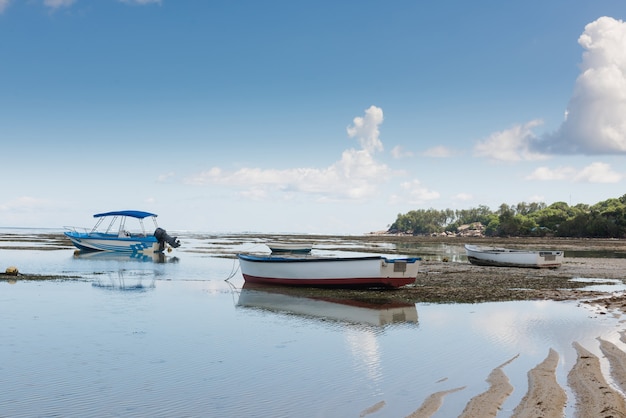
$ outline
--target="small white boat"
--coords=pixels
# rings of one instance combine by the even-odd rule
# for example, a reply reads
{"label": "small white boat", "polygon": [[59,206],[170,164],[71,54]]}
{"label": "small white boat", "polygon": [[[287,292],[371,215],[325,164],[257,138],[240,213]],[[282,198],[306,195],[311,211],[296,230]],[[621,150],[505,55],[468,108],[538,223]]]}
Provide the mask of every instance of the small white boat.
{"label": "small white boat", "polygon": [[[172,248],[180,247],[180,241],[175,237],[170,237],[164,229],[158,227],[156,220],[157,215],[152,213],[133,210],[125,210],[102,213],[92,215],[98,220],[92,229],[72,227],[64,227],[69,230],[64,233],[76,248],[82,251],[107,251],[131,253],[156,253],[163,252],[167,244]],[[156,228],[152,234],[146,233],[143,222],[144,218],[151,218]],[[126,223],[129,218],[137,220],[138,228],[133,230],[133,226]],[[105,219],[109,220],[108,224],[102,225]]]}
{"label": "small white boat", "polygon": [[383,326],[389,324],[409,323],[418,324],[418,315],[415,303],[387,302],[375,303],[358,300],[341,299],[329,297],[321,297],[301,296],[284,293],[274,287],[245,283],[239,295],[237,306],[265,310],[273,312],[290,314],[326,320],[331,320],[355,324],[363,324],[375,326]]}
{"label": "small white boat", "polygon": [[312,249],[312,244],[308,243],[290,242],[274,242],[265,244],[270,248],[272,253],[290,253],[303,254],[310,253]]}
{"label": "small white boat", "polygon": [[246,282],[302,286],[366,287],[398,287],[414,283],[417,276],[420,258],[405,258],[391,259],[379,256],[343,257],[298,256],[282,255],[284,256],[238,254],[242,274]]}
{"label": "small white boat", "polygon": [[494,247],[479,246],[466,244],[465,248],[468,260],[472,264],[484,266],[518,267],[537,268],[556,268],[560,267],[563,261],[564,255],[564,251],[540,250],[525,250]]}

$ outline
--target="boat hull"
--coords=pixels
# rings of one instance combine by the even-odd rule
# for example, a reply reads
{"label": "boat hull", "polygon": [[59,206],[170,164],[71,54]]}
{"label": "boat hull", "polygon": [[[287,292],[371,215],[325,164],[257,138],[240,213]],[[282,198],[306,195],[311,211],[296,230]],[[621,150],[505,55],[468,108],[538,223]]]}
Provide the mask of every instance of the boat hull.
{"label": "boat hull", "polygon": [[389,259],[377,256],[369,257],[335,258],[315,257],[257,256],[245,254],[238,254],[241,271],[245,281],[250,283],[273,284],[296,286],[364,287],[398,287],[414,283],[417,276],[420,258]]}
{"label": "boat hull", "polygon": [[65,232],[64,234],[67,236],[75,247],[82,251],[106,251],[132,253],[155,253],[163,251],[162,247],[155,237],[151,236],[130,238],[121,237],[111,234],[93,234],[87,233]]}
{"label": "boat hull", "polygon": [[483,266],[510,267],[535,268],[556,268],[560,267],[563,261],[564,255],[563,251],[541,251],[521,250],[490,247],[483,247],[471,245],[465,245],[466,252],[468,259],[471,264]]}

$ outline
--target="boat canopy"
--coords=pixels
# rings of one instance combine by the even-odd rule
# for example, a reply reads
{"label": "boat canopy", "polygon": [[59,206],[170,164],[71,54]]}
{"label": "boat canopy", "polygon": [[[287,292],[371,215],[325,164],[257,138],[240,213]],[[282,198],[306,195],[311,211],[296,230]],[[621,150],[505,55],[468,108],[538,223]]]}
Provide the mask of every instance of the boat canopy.
{"label": "boat canopy", "polygon": [[139,219],[143,219],[150,216],[156,217],[158,215],[151,213],[142,211],[130,210],[125,210],[121,211],[116,211],[108,212],[104,213],[94,214],[94,218],[104,217],[109,216],[124,216],[131,217]]}

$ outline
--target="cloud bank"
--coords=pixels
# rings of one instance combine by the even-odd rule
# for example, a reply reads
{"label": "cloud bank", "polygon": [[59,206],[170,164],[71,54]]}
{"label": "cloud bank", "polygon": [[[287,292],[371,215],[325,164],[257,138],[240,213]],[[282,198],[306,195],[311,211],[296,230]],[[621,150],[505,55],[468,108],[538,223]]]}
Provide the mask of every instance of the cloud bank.
{"label": "cloud bank", "polygon": [[283,199],[292,198],[295,193],[303,193],[317,196],[319,200],[358,200],[377,196],[380,185],[388,181],[393,175],[392,170],[386,165],[376,161],[373,154],[383,150],[379,127],[383,120],[383,110],[375,106],[365,109],[365,116],[353,118],[353,124],[347,127],[348,136],[358,140],[361,149],[347,149],[342,154],[340,160],[325,168],[298,168],[279,170],[275,169],[243,168],[233,172],[227,172],[218,167],[214,167],[207,171],[199,173],[184,180],[185,184],[200,185],[218,185],[236,187],[242,190],[240,194],[246,198],[263,199],[271,197],[279,191]]}

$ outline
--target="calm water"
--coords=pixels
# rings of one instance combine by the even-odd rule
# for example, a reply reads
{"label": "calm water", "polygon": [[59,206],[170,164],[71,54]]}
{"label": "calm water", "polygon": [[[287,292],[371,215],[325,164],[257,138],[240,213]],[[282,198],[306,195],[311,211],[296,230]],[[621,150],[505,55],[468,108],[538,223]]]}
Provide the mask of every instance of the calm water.
{"label": "calm water", "polygon": [[[507,417],[527,391],[527,372],[545,359],[552,347],[562,356],[557,379],[566,389],[566,377],[577,357],[571,343],[575,340],[599,356],[597,336],[623,347],[618,333],[625,328],[611,315],[600,315],[573,302],[514,302],[445,305],[423,304],[377,307],[331,303],[244,288],[236,261],[219,255],[262,249],[259,240],[216,236],[181,235],[183,246],[160,260],[108,256],[74,257],[73,247],[50,247],[41,241],[41,231],[17,231],[24,239],[0,242],[0,269],[15,265],[24,273],[66,275],[68,280],[0,282],[0,417],[357,417],[381,401],[385,406],[367,417],[404,417],[416,410],[431,393],[465,387],[448,395],[435,417],[457,417],[470,399],[488,389],[487,378],[492,369],[519,355],[503,369],[515,388],[499,416]],[[462,259],[460,248],[442,248],[442,252]],[[573,416],[571,399],[567,409],[568,416]],[[355,243],[339,242],[347,249]],[[14,231],[0,230],[5,237]]]}

